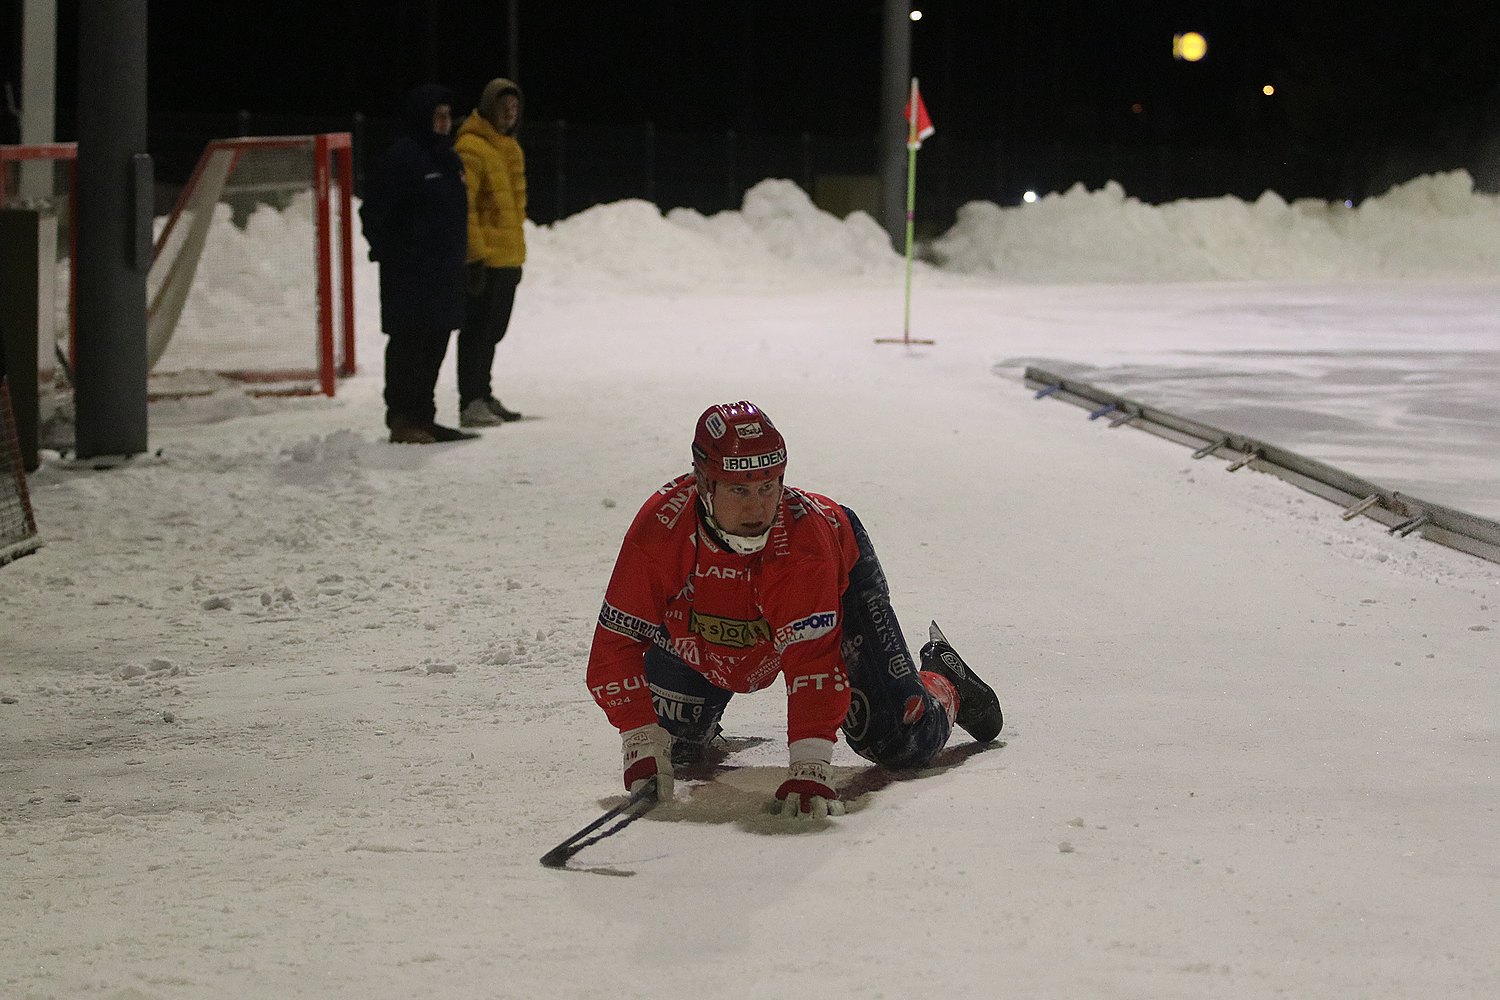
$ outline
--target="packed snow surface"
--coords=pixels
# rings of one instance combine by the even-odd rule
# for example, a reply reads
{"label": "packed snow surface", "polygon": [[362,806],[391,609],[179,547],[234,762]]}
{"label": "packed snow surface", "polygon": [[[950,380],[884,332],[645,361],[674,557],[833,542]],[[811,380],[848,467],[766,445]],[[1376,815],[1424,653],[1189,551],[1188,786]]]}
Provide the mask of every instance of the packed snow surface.
{"label": "packed snow surface", "polygon": [[[197,374],[198,394],[151,404],[151,452],[107,471],[51,454],[30,483],[44,547],[0,571],[0,993],[21,998],[428,997],[1491,997],[1500,992],[1495,832],[1500,791],[1500,566],[1385,529],[1273,479],[1041,400],[1020,384],[1025,364],[1041,364],[1484,516],[1498,517],[1500,216],[1463,174],[1424,178],[1356,207],[1225,199],[1146,207],[1117,189],[1067,191],[1017,209],[971,204],[912,271],[911,346],[875,341],[903,335],[905,265],[867,216],[829,217],[786,181],[757,185],[740,211],[711,217],[631,201],[527,230],[531,256],[495,370],[497,395],[532,418],[453,446],[386,444],[375,270],[357,246],[358,371],[332,398],[260,399]],[[784,700],[775,688],[730,703],[728,769],[553,871],[538,856],[621,800],[619,741],[583,688],[583,669],[602,592],[625,526],[654,487],[687,467],[691,422],[708,403],[747,398],[764,405],[789,440],[790,481],[849,503],[872,531],[912,644],[934,618],[1006,705],[1001,743],[979,749],[958,734],[930,772],[892,775],[834,748],[849,815],[806,829],[761,811],[785,770]],[[168,360],[208,370],[250,345],[306,350],[289,302],[305,275],[310,209],[299,204],[211,242]],[[440,418],[456,420],[451,353],[439,382]]]}

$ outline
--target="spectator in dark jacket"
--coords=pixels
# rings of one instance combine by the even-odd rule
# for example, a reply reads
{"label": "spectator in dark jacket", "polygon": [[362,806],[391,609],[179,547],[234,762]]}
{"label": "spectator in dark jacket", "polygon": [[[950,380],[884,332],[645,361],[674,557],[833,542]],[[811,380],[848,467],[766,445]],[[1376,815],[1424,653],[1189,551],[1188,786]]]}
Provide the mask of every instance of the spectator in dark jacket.
{"label": "spectator in dark jacket", "polygon": [[436,424],[435,385],[451,334],[463,321],[466,297],[464,271],[467,248],[467,197],[461,162],[452,145],[452,94],[448,88],[426,83],[407,94],[403,108],[404,134],[373,163],[360,213],[372,260],[378,261],[382,328],[388,338],[385,359],[386,420],[392,442],[422,444],[471,438],[477,435]]}

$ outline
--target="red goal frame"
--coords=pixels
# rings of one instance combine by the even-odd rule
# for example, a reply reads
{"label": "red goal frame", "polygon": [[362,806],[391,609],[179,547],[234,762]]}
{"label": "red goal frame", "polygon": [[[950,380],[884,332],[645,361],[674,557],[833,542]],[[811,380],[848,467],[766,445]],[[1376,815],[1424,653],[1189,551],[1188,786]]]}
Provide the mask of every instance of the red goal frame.
{"label": "red goal frame", "polygon": [[[289,378],[313,377],[323,395],[335,396],[337,380],[356,373],[355,348],[352,186],[352,138],[349,132],[218,139],[208,143],[155,243],[153,262],[159,258],[213,156],[228,153],[235,163],[246,151],[309,148],[313,161],[312,189],[315,205],[315,236],[317,369],[270,372],[230,372],[222,373],[249,381],[277,381]],[[26,145],[0,145],[0,206],[13,193],[7,190],[11,164],[27,161],[62,161],[67,164],[68,252],[76,273],[77,251],[77,143],[55,143]],[[70,282],[68,297],[70,358],[76,330],[76,283]],[[335,188],[338,201],[338,233],[333,232]]]}

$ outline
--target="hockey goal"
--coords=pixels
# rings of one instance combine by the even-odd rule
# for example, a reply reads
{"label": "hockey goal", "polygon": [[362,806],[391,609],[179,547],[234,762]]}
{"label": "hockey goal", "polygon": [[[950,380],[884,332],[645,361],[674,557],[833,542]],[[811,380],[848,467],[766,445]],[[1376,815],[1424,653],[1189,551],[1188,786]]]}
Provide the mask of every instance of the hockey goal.
{"label": "hockey goal", "polygon": [[[222,139],[209,142],[170,214],[157,219],[154,258],[148,277],[147,345],[153,395],[177,396],[209,391],[224,377],[255,385],[258,392],[335,394],[338,378],[355,373],[351,140],[348,132]],[[71,360],[73,330],[73,263],[76,258],[76,145],[52,144],[45,146],[0,146],[0,204],[36,204],[39,197],[25,193],[25,171],[50,161],[51,181],[45,199],[56,209],[68,251],[59,264],[57,287],[58,330],[68,338],[58,354]]]}

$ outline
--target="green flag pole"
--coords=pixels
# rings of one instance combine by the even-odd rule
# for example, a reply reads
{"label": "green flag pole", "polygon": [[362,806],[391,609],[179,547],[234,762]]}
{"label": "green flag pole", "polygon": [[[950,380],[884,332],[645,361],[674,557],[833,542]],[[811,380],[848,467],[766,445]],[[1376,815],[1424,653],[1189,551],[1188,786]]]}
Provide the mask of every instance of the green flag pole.
{"label": "green flag pole", "polygon": [[929,339],[913,340],[910,335],[911,289],[914,238],[916,153],[919,146],[918,131],[918,79],[912,77],[908,105],[908,133],[907,142],[908,158],[905,236],[905,296],[903,337],[898,341],[893,338],[876,338],[879,343],[902,343],[908,345],[915,343],[930,344],[935,342]]}

